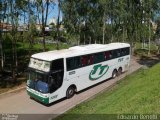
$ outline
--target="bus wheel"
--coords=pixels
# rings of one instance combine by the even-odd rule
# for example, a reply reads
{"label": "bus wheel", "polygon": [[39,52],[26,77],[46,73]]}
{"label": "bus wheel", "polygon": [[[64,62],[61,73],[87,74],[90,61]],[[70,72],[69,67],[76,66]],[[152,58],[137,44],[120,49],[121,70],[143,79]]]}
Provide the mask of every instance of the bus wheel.
{"label": "bus wheel", "polygon": [[34,98],[30,96],[30,99],[33,100]]}
{"label": "bus wheel", "polygon": [[112,73],[112,78],[113,78],[117,77],[117,70],[115,69]]}
{"label": "bus wheel", "polygon": [[122,70],[121,66],[118,70],[118,75],[121,75],[122,74]]}
{"label": "bus wheel", "polygon": [[72,86],[68,88],[66,94],[66,96],[68,99],[74,96],[75,92],[74,86],[73,88]]}

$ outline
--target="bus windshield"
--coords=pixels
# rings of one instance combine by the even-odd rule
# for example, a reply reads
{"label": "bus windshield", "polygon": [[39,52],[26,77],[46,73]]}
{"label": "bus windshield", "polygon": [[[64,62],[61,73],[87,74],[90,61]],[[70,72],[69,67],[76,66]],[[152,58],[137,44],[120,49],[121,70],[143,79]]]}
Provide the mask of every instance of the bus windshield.
{"label": "bus windshield", "polygon": [[28,77],[27,86],[33,89],[43,93],[48,93],[49,92],[48,81],[48,76],[46,74],[33,71],[29,71]]}
{"label": "bus windshield", "polygon": [[46,75],[42,73],[30,71],[29,74],[28,78],[29,76],[29,80],[34,80],[35,81],[39,80],[43,82],[47,83],[48,80],[47,75]]}
{"label": "bus windshield", "polygon": [[27,85],[28,87],[33,89],[42,93],[51,93],[58,89],[61,85],[62,83],[61,76],[61,72],[59,72],[52,74],[46,73],[48,74],[41,72],[43,73],[32,70],[30,70],[28,73],[28,78]]}

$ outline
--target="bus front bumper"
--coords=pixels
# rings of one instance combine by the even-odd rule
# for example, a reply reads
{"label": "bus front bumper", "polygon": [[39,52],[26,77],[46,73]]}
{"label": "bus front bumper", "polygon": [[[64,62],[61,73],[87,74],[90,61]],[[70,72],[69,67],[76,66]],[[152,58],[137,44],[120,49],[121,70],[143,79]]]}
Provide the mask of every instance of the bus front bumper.
{"label": "bus front bumper", "polygon": [[30,97],[35,99],[36,100],[37,100],[45,104],[49,104],[49,97],[45,97],[39,94],[42,94],[38,92],[30,89],[27,89],[27,92]]}

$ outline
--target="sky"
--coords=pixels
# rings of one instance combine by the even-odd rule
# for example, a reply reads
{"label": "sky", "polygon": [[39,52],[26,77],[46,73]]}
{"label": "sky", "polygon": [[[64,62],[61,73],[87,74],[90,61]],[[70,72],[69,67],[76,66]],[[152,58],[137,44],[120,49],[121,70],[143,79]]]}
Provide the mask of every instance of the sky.
{"label": "sky", "polygon": [[[56,3],[53,10],[53,6],[52,8],[49,8],[49,12],[48,17],[47,24],[50,24],[48,23],[52,20],[50,19],[54,19],[53,18],[57,20],[58,16],[58,4]],[[62,20],[62,11],[60,14],[60,20]]]}
{"label": "sky", "polygon": [[[52,18],[53,19],[57,20],[58,16],[58,5],[56,1],[56,3],[53,7],[53,5],[50,6],[48,12],[47,24],[48,26],[50,22],[51,23]],[[23,16],[21,19],[20,17],[20,25],[23,25],[24,23],[23,18],[24,20]],[[62,12],[60,12],[60,22],[62,19]],[[45,14],[44,15],[45,17]],[[41,18],[40,17],[40,19],[41,19]],[[38,23],[38,22],[37,21],[37,23]]]}

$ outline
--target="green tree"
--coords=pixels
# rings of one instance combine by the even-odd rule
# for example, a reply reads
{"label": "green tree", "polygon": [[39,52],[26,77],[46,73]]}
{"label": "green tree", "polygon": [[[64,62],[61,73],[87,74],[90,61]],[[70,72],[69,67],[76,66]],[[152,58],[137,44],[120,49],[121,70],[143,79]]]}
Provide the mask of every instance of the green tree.
{"label": "green tree", "polygon": [[156,44],[158,48],[157,51],[158,55],[160,52],[160,16],[156,21],[157,27],[155,35],[154,39],[155,37],[155,40]]}
{"label": "green tree", "polygon": [[37,14],[39,23],[40,24],[42,25],[41,30],[43,37],[43,51],[46,51],[45,36],[45,28],[47,24],[48,14],[49,8],[50,6],[55,4],[55,1],[49,0],[44,0],[46,1],[42,0],[36,0],[35,2],[36,8],[37,12],[36,10]]}
{"label": "green tree", "polygon": [[[3,4],[1,0],[0,3],[0,25],[2,28],[0,30],[0,52],[1,58],[0,56],[1,63],[0,68],[0,72],[3,71],[3,51],[2,38],[2,32],[3,28],[1,24],[1,22],[4,17],[2,12],[3,8],[2,5],[3,7],[2,3]],[[2,18],[2,16],[3,16],[3,17]]]}
{"label": "green tree", "polygon": [[[158,9],[159,4],[159,0],[151,0],[147,1],[143,0],[122,0],[118,1],[112,0],[93,0],[79,1],[63,0],[62,5],[62,10],[64,17],[64,23],[67,30],[70,34],[79,34],[81,43],[88,43],[88,41],[98,41],[102,43],[106,41],[110,40],[110,42],[121,41],[130,42],[131,45],[133,49],[136,42],[137,41],[145,40],[146,39],[150,39],[148,40],[149,42],[152,38],[152,30],[150,24],[149,24]],[[108,39],[105,39],[105,35],[106,37]]]}

